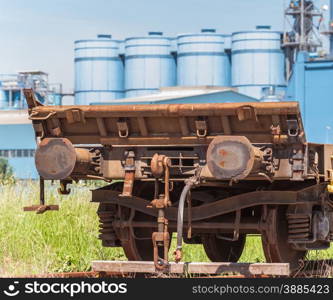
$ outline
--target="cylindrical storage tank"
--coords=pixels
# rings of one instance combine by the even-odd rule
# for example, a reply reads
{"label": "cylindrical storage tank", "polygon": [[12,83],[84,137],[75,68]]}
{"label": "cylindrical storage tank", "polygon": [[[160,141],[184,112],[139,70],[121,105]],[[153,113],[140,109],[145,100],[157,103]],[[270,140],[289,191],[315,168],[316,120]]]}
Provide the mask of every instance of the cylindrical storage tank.
{"label": "cylindrical storage tank", "polygon": [[255,98],[260,99],[263,95],[263,89],[272,86],[278,88],[285,88],[286,84],[284,69],[285,61],[283,52],[281,49],[281,32],[272,31],[270,26],[257,26],[255,31],[245,31],[232,33],[232,86],[238,88],[239,92]]}
{"label": "cylindrical storage tank", "polygon": [[112,36],[102,34],[97,36],[97,39],[75,41],[75,104],[80,105],[88,105],[97,102],[101,103],[111,101],[115,99],[123,98],[124,94],[124,68],[123,63],[119,56],[119,42],[115,40],[112,40]]}
{"label": "cylindrical storage tank", "polygon": [[183,34],[178,36],[177,76],[178,84],[180,86],[230,86],[230,60],[228,56],[225,52],[225,35],[217,34],[215,29],[202,29],[201,33],[193,34]]}
{"label": "cylindrical storage tank", "polygon": [[174,58],[171,54],[171,39],[163,36],[163,32],[149,32],[148,36],[140,37],[130,37],[125,40],[125,90],[127,98],[139,96],[158,92],[159,88],[164,87],[176,86],[176,63]]}

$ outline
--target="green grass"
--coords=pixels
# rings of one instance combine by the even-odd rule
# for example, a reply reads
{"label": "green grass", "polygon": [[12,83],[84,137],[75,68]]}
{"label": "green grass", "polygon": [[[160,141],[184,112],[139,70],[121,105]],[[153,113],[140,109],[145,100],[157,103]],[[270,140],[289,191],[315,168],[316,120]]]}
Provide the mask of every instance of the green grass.
{"label": "green grass", "polygon": [[[96,213],[97,205],[89,202],[91,195],[89,186],[77,185],[69,196],[59,196],[56,191],[57,186],[47,185],[46,198],[49,204],[60,204],[60,212],[47,212],[41,215],[37,215],[32,212],[23,212],[23,207],[38,203],[38,184],[34,182],[20,182],[14,185],[0,186],[0,277],[9,276],[21,276],[53,272],[85,271],[90,269],[91,260],[126,260],[121,248],[103,248],[98,238],[98,221]],[[249,236],[246,243],[246,247],[240,260],[244,262],[264,262],[264,257],[259,237]],[[201,245],[184,245],[184,261],[209,261]],[[328,251],[319,252],[312,251],[309,257],[313,259],[318,258],[333,258],[333,247]],[[175,239],[173,239],[170,255],[175,248]]]}
{"label": "green grass", "polygon": [[88,270],[92,259],[125,259],[122,249],[103,248],[98,238],[98,220],[96,214],[97,204],[89,203],[90,197],[90,192],[88,187],[75,188],[70,196],[61,196],[57,194],[55,185],[47,188],[46,198],[50,204],[60,204],[60,212],[47,212],[41,215],[37,215],[32,212],[23,212],[22,207],[38,203],[38,185],[34,183],[20,183],[16,185],[0,187],[1,196],[0,201],[0,276],[16,276],[49,272],[83,271]]}

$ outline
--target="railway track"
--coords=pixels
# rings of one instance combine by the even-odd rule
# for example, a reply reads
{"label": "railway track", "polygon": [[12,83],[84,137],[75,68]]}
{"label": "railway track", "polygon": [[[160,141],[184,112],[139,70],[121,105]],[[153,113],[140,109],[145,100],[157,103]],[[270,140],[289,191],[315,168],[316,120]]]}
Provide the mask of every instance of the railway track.
{"label": "railway track", "polygon": [[186,277],[197,278],[259,278],[282,277],[305,278],[316,277],[327,278],[333,276],[333,260],[318,260],[316,261],[305,261],[301,263],[300,268],[296,271],[290,273],[289,264],[273,263],[254,263],[256,264],[245,263],[170,263],[169,269],[162,271],[156,271],[153,262],[117,261],[96,261],[92,262],[92,271],[80,272],[68,272],[40,274],[26,277],[28,278],[182,278]]}

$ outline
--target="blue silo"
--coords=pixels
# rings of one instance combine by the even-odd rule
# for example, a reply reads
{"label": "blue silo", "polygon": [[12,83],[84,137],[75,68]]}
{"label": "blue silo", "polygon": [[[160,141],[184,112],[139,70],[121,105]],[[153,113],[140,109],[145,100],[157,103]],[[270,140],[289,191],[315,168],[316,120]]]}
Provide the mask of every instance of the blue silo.
{"label": "blue silo", "polygon": [[174,58],[171,54],[171,39],[167,37],[164,37],[162,32],[149,32],[148,36],[140,37],[130,37],[125,40],[125,85],[126,97],[128,98],[157,92],[162,87],[176,86],[176,63]]}
{"label": "blue silo", "polygon": [[97,39],[85,40],[79,40],[75,42],[75,104],[82,105],[98,102],[105,102],[124,97],[124,68],[123,63],[119,55],[119,41],[113,40],[111,35],[102,35],[97,35]]}
{"label": "blue silo", "polygon": [[226,35],[217,34],[215,29],[202,29],[201,33],[193,34],[183,34],[178,36],[178,47],[177,74],[178,86],[230,86],[230,59],[225,52],[225,43]]}
{"label": "blue silo", "polygon": [[263,89],[273,85],[278,93],[283,93],[286,87],[285,72],[285,60],[283,52],[281,49],[281,32],[272,31],[270,26],[257,26],[256,30],[236,32],[232,34],[232,86],[237,87],[239,92],[258,99],[263,96]]}

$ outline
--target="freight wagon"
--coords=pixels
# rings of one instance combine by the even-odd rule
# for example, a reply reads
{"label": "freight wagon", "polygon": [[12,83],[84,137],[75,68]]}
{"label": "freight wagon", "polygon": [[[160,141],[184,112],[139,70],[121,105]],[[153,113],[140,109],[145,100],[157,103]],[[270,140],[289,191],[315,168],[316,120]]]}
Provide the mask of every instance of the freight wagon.
{"label": "freight wagon", "polygon": [[177,233],[177,248],[174,253],[176,262],[182,258],[182,243],[203,244],[208,257],[215,262],[236,262],[241,256],[247,234],[261,234],[266,262],[288,262],[294,270],[309,250],[320,250],[329,248],[333,235],[332,165],[333,145],[315,144],[307,140],[298,102],[258,102],[192,103],[71,106],[44,106],[36,100],[31,90],[24,90],[38,144],[35,160],[41,179],[41,205],[25,208],[41,212],[57,208],[45,204],[43,193],[44,180],[60,180],[60,193],[68,194],[68,184],[80,180],[104,180],[110,184],[92,191],[92,201],[99,203],[98,214],[100,221],[100,238],[105,247],[122,247],[129,260],[154,260],[157,269],[162,269],[167,265],[170,242],[173,233]]}

